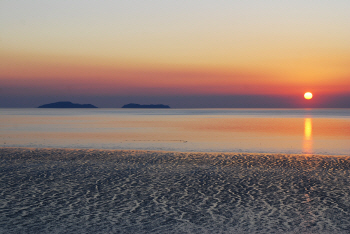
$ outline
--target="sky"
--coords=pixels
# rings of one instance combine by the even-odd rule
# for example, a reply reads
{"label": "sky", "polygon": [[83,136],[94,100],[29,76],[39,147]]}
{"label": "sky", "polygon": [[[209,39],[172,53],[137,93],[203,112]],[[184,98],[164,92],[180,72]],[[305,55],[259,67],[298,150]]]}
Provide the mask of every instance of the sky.
{"label": "sky", "polygon": [[[162,103],[177,108],[288,107],[350,107],[350,1],[346,0],[278,0],[249,0],[245,1],[231,0],[172,0],[166,1],[162,0],[98,0],[0,0],[0,107],[35,107],[47,103],[59,101],[68,101],[93,104],[99,107],[118,107],[131,102],[143,104]],[[306,101],[302,95],[309,90],[315,97]]]}

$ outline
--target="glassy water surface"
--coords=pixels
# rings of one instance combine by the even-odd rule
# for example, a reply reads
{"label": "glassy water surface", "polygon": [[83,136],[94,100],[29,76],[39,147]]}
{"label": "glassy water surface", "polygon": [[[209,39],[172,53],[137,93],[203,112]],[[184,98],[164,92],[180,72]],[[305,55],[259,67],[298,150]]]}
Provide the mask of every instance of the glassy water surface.
{"label": "glassy water surface", "polygon": [[317,154],[340,155],[350,155],[350,109],[0,109],[0,146],[7,147],[71,148],[118,149],[129,149],[201,152],[239,152]]}

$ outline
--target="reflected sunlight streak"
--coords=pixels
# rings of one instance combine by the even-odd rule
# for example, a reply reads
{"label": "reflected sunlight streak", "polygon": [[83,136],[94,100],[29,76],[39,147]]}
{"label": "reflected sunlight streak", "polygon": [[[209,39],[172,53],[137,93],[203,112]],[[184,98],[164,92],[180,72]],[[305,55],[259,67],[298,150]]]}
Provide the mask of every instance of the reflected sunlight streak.
{"label": "reflected sunlight streak", "polygon": [[312,119],[310,118],[305,118],[304,123],[304,132],[303,149],[303,153],[310,154],[312,153]]}

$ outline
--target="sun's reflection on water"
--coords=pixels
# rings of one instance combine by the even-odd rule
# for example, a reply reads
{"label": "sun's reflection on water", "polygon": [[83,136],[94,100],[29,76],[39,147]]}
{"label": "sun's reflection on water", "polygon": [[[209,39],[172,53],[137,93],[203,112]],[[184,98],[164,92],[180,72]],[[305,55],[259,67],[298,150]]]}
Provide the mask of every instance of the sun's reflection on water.
{"label": "sun's reflection on water", "polygon": [[310,118],[305,118],[304,123],[304,132],[303,149],[303,153],[310,154],[312,153],[312,119]]}

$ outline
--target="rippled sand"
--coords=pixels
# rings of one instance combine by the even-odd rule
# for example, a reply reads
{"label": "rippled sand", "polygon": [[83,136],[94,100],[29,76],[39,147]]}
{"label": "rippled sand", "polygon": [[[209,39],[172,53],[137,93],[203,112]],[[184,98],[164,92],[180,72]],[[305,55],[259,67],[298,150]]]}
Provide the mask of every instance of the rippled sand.
{"label": "rippled sand", "polygon": [[22,149],[0,148],[0,233],[350,233],[350,157],[254,154],[212,153],[183,153],[139,151],[64,150],[60,149]]}

